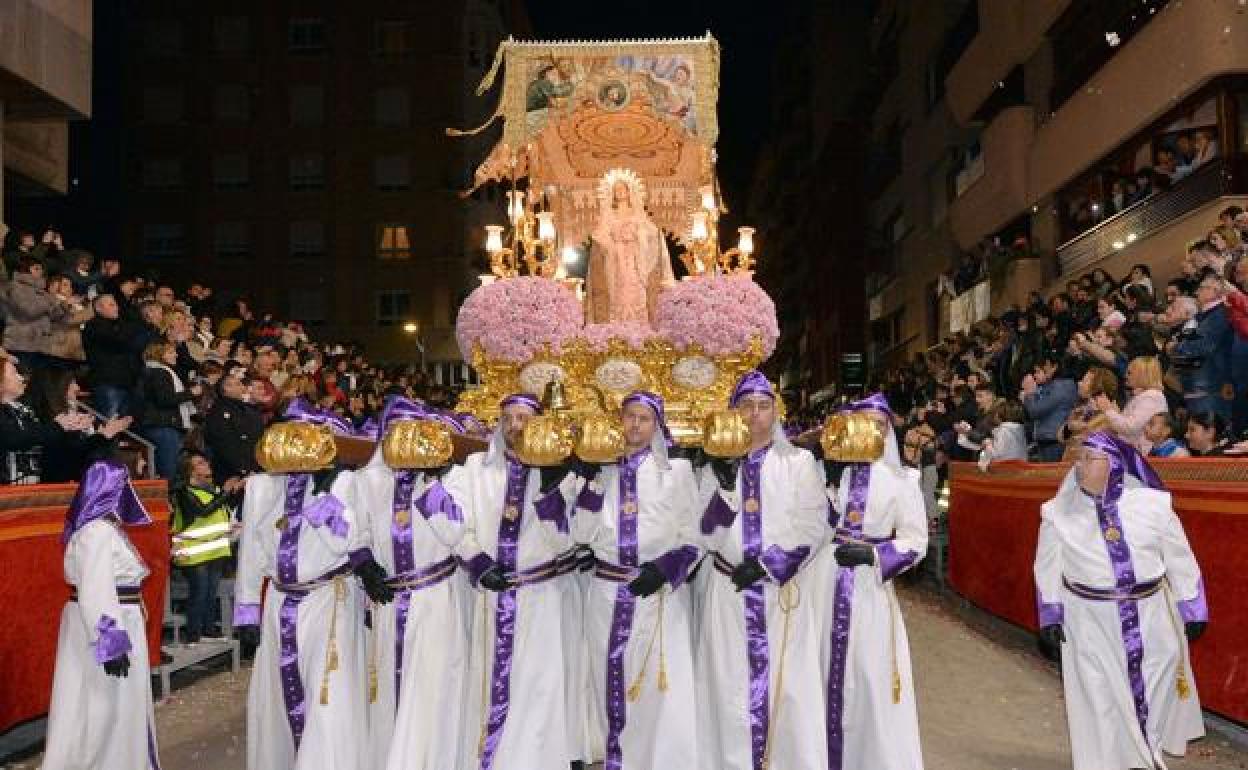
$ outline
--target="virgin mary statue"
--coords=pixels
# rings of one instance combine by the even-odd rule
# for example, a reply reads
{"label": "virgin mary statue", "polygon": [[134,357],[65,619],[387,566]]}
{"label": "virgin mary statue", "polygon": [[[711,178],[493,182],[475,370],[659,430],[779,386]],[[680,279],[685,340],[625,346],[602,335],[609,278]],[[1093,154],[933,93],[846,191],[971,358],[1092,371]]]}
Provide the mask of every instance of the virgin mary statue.
{"label": "virgin mary statue", "polygon": [[675,280],[669,254],[661,229],[649,218],[644,208],[645,190],[639,177],[629,169],[612,169],[598,182],[599,218],[592,232],[592,243],[587,276],[587,318],[590,323],[637,322],[651,325],[660,291]]}

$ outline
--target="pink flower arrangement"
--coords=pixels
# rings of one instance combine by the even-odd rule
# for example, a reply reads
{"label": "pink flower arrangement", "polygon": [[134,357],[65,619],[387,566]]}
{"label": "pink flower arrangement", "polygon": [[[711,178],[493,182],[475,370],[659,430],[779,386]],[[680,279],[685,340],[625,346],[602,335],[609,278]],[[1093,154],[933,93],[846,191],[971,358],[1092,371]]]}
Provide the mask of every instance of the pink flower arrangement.
{"label": "pink flower arrangement", "polygon": [[619,339],[628,345],[631,349],[638,350],[642,349],[647,341],[658,337],[658,333],[646,324],[636,321],[588,324],[578,336],[593,352],[603,352],[607,350],[608,344],[611,339]]}
{"label": "pink flower arrangement", "polygon": [[724,355],[745,352],[756,335],[762,340],[764,359],[774,352],[779,334],[774,302],[749,276],[727,275],[713,275],[684,280],[667,289],[660,295],[657,309],[656,326],[659,334],[677,348],[684,348],[696,343],[709,355]]}
{"label": "pink flower arrangement", "polygon": [[457,318],[456,335],[460,349],[466,360],[470,360],[478,344],[489,357],[514,363],[528,362],[545,347],[556,353],[580,332],[584,320],[581,303],[571,291],[553,280],[532,276],[523,276],[495,281],[474,290],[462,305]]}

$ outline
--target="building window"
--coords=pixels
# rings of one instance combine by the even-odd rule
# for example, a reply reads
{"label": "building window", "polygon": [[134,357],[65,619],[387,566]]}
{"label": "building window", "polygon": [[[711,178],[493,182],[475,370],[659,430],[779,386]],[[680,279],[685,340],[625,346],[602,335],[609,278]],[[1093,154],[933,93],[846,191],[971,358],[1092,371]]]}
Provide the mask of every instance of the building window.
{"label": "building window", "polygon": [[388,260],[406,260],[412,258],[411,240],[410,236],[412,228],[406,225],[392,224],[384,224],[377,227],[376,253],[377,259]]}
{"label": "building window", "polygon": [[212,173],[214,186],[218,189],[228,190],[246,188],[250,185],[249,166],[249,157],[245,154],[232,153],[215,155],[212,162]]}
{"label": "building window", "polygon": [[418,43],[418,28],[415,21],[408,20],[384,20],[376,22],[374,29],[374,53],[380,58],[405,58],[416,51]]}
{"label": "building window", "polygon": [[149,259],[174,259],[183,257],[185,245],[185,232],[182,224],[148,224],[143,226],[143,252],[145,257]]}
{"label": "building window", "polygon": [[289,106],[291,124],[297,126],[311,126],[322,125],[324,118],[324,88],[319,85],[298,85],[291,88],[289,96],[290,102]]}
{"label": "building window", "polygon": [[213,24],[213,48],[216,53],[226,55],[244,54],[250,52],[251,47],[250,24],[250,19],[244,16],[214,17]]}
{"label": "building window", "polygon": [[325,24],[322,18],[297,18],[289,20],[288,31],[288,51],[296,53],[315,53],[324,51],[326,46],[325,39]]}
{"label": "building window", "polygon": [[183,27],[181,20],[169,19],[153,19],[143,22],[141,30],[143,52],[149,56],[156,57],[173,57],[180,56],[184,49]]}
{"label": "building window", "polygon": [[377,292],[376,318],[378,326],[391,326],[411,319],[411,296],[409,290],[385,290]]}
{"label": "building window", "polygon": [[179,123],[184,119],[184,96],[181,88],[171,87],[146,87],[143,91],[142,115],[145,122],[153,124],[164,125]]}
{"label": "building window", "polygon": [[250,228],[247,222],[217,222],[214,227],[213,250],[215,255],[219,258],[230,259],[249,257],[251,253]]}
{"label": "building window", "polygon": [[142,161],[142,185],[145,189],[154,190],[171,190],[182,189],[184,184],[182,158],[149,158]]}
{"label": "building window", "polygon": [[936,164],[928,171],[926,183],[928,188],[930,225],[935,228],[940,226],[947,216],[950,193],[950,179],[946,164],[943,160]]}
{"label": "building window", "polygon": [[374,159],[374,176],[377,189],[383,191],[398,191],[410,189],[410,157],[405,154],[379,156]]}
{"label": "building window", "polygon": [[242,85],[224,85],[216,87],[214,92],[213,109],[214,121],[221,123],[244,123],[250,120],[250,98],[249,87]]}
{"label": "building window", "polygon": [[301,220],[292,222],[290,226],[290,257],[298,259],[309,259],[324,256],[326,250],[324,222],[316,220]]}
{"label": "building window", "polygon": [[324,188],[325,184],[324,157],[317,152],[291,156],[289,163],[289,185],[291,190],[298,191],[319,190]]}
{"label": "building window", "polygon": [[327,294],[324,289],[308,288],[291,288],[288,295],[289,307],[289,317],[299,319],[306,324],[315,324],[324,323],[327,319]]}
{"label": "building window", "polygon": [[408,88],[400,86],[379,88],[375,92],[375,121],[378,126],[387,126],[404,127],[408,125],[410,120],[410,97]]}

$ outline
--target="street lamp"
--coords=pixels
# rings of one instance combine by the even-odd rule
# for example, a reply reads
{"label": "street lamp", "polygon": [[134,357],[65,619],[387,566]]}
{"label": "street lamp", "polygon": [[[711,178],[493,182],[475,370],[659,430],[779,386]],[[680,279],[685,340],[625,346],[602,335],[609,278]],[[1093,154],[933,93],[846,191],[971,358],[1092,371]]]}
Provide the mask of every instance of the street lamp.
{"label": "street lamp", "polygon": [[426,371],[425,348],[421,339],[420,334],[421,327],[418,321],[410,320],[403,324],[402,328],[403,332],[414,337],[414,343],[420,355],[420,368],[423,375]]}

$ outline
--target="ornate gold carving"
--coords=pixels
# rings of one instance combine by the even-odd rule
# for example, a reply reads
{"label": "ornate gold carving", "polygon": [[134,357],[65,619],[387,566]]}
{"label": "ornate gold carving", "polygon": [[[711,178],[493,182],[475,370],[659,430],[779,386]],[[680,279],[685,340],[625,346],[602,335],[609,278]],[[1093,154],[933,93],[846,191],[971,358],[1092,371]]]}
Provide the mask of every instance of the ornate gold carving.
{"label": "ornate gold carving", "polygon": [[336,447],[333,433],[327,425],[314,425],[298,422],[285,422],[272,425],[265,431],[255,450],[257,462],[268,473],[281,473],[315,472],[332,466],[336,457]]}
{"label": "ornate gold carving", "polygon": [[616,462],[624,453],[626,447],[623,432],[618,419],[612,415],[602,414],[590,414],[582,421],[574,453],[581,459],[590,463],[604,464]]}
{"label": "ornate gold carving", "polygon": [[873,462],[882,456],[884,448],[884,437],[879,422],[869,414],[853,412],[844,412],[831,415],[826,421],[820,440],[826,457],[839,462]]}
{"label": "ornate gold carving", "polygon": [[705,418],[702,445],[707,454],[719,458],[735,458],[743,456],[748,452],[751,441],[749,427],[740,412],[734,409],[727,409],[712,413]]}
{"label": "ornate gold carving", "polygon": [[388,466],[395,469],[426,469],[442,467],[450,463],[454,448],[449,430],[445,424],[431,420],[400,420],[391,425],[382,441],[383,458]]}

